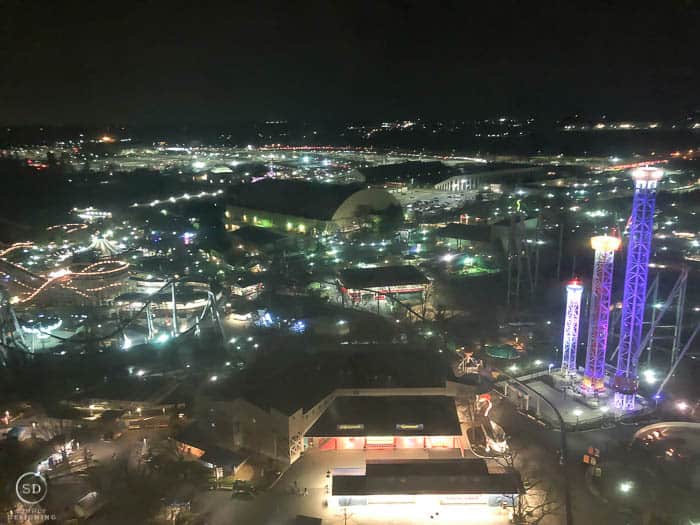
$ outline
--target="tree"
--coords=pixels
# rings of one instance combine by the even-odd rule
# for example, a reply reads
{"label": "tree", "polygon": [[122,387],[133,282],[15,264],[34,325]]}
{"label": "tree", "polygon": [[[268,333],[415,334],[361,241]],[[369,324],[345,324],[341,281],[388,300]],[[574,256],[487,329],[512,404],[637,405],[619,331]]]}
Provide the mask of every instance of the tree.
{"label": "tree", "polygon": [[52,450],[43,442],[32,438],[20,442],[14,439],[6,439],[0,442],[0,517],[6,512],[12,510],[19,502],[15,492],[15,484],[18,478],[27,471],[29,466],[40,458],[46,457]]}
{"label": "tree", "polygon": [[547,484],[543,480],[529,477],[523,479],[520,472],[515,468],[518,461],[518,451],[510,449],[504,455],[496,458],[496,462],[508,473],[513,476],[520,487],[519,494],[512,497],[506,496],[506,504],[512,513],[512,522],[517,525],[535,525],[540,523],[548,516],[558,514],[560,507],[552,485]]}

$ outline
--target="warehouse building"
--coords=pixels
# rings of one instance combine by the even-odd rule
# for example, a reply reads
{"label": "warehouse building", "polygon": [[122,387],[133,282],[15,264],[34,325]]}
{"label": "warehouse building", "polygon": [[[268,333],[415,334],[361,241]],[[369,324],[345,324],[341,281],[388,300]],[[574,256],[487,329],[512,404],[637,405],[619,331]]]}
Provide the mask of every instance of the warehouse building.
{"label": "warehouse building", "polygon": [[355,185],[342,185],[318,184],[295,181],[265,181],[241,186],[237,193],[232,196],[226,207],[224,224],[228,231],[234,231],[245,225],[268,228],[282,232],[301,234],[316,234],[354,231],[367,224],[386,219],[394,221],[402,217],[401,207],[399,203],[388,191],[381,189],[370,189]]}
{"label": "warehouse building", "polygon": [[489,507],[514,504],[523,487],[518,472],[491,473],[483,459],[458,459],[434,460],[410,460],[398,462],[367,462],[364,474],[346,473],[332,475],[331,504],[338,507],[361,506],[404,505],[435,509],[469,505],[470,510],[478,506]]}
{"label": "warehouse building", "polygon": [[454,397],[446,396],[388,396],[366,396],[336,397],[318,420],[305,434],[305,448],[316,447],[322,450],[422,449],[456,449],[463,453],[462,433],[455,405]]}
{"label": "warehouse building", "polygon": [[343,298],[347,298],[353,303],[359,303],[363,301],[384,301],[387,295],[399,295],[402,300],[409,299],[413,296],[421,304],[425,298],[425,293],[430,285],[429,279],[415,266],[405,265],[403,266],[389,266],[373,268],[354,268],[342,270],[339,275],[338,281]]}
{"label": "warehouse building", "polygon": [[512,186],[512,185],[532,182],[553,177],[553,175],[549,175],[548,169],[540,166],[525,166],[521,167],[499,169],[481,170],[474,172],[466,172],[458,175],[452,176],[436,184],[435,189],[448,192],[491,191],[500,192],[502,185]]}

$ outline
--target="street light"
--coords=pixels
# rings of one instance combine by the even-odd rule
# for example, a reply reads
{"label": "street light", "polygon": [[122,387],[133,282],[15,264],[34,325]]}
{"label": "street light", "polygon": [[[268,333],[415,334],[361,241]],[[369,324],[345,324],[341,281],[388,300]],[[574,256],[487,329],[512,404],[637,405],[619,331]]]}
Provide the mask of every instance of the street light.
{"label": "street light", "polygon": [[647,383],[651,385],[655,384],[657,382],[657,378],[653,369],[647,369],[643,371],[643,375],[646,382]]}
{"label": "street light", "polygon": [[634,484],[630,481],[624,481],[620,483],[618,489],[619,487],[620,492],[625,493],[623,494],[629,493],[632,489]]}
{"label": "street light", "polygon": [[688,404],[684,401],[680,401],[676,403],[676,407],[679,411],[684,412],[688,409]]}
{"label": "street light", "polygon": [[573,412],[573,414],[576,418],[576,427],[578,427],[580,418],[581,414],[582,416],[582,411],[579,409],[575,409]]}

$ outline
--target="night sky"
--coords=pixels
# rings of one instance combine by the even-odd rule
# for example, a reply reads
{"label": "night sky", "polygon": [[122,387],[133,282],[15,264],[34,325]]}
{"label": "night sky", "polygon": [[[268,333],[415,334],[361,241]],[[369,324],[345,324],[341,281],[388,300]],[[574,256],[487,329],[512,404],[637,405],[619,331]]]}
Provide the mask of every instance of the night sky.
{"label": "night sky", "polygon": [[700,2],[665,0],[648,9],[643,2],[618,8],[619,2],[572,2],[380,1],[364,3],[344,0],[269,2],[104,2],[0,0],[0,122],[7,124],[151,124],[174,123],[215,124],[254,119],[341,120],[402,118],[463,119],[502,115],[562,117],[578,111],[615,118],[676,118],[699,108],[698,37],[700,33]]}

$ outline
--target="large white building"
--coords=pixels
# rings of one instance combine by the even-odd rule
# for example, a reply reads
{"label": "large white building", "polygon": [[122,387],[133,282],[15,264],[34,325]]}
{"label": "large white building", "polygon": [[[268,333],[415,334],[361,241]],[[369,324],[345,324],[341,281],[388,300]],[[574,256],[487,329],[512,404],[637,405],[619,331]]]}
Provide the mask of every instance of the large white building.
{"label": "large white building", "polygon": [[484,190],[495,191],[494,185],[523,182],[529,182],[541,175],[546,174],[541,166],[529,167],[523,167],[494,170],[482,171],[471,173],[465,173],[453,176],[436,184],[434,188],[438,190],[450,192],[484,191]]}

